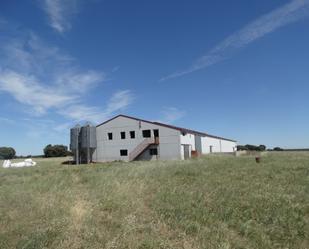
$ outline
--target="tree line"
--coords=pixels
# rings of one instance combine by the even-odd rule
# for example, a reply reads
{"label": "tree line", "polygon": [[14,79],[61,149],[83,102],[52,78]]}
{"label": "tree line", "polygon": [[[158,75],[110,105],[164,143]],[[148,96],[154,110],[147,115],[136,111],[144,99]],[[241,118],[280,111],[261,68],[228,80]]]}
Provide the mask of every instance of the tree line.
{"label": "tree line", "polygon": [[[72,154],[68,149],[68,147],[64,145],[52,145],[50,144],[45,147],[43,151],[44,155],[43,156],[47,158],[54,157],[62,157],[71,156]],[[16,152],[14,148],[10,147],[0,147],[0,159],[5,160],[16,158]],[[237,148],[238,151],[266,151],[266,146],[264,145],[259,145],[259,146],[247,144],[248,145],[238,145]],[[279,147],[276,147],[271,150],[276,151],[283,151],[285,150]],[[26,157],[31,157],[30,155]]]}
{"label": "tree line", "polygon": [[[64,145],[54,145],[48,144],[43,150],[44,155],[40,156],[41,157],[48,157],[46,158],[53,157],[62,157],[71,156],[72,154],[68,149],[68,147]],[[0,147],[0,159],[4,160],[8,160],[16,158],[24,158],[20,156],[16,156],[16,152],[14,148],[10,147]],[[26,157],[33,157],[30,155]]]}
{"label": "tree line", "polygon": [[283,151],[285,150],[279,147],[274,147],[273,149],[267,149],[267,147],[264,145],[259,145],[259,146],[247,144],[248,145],[238,145],[237,148],[238,151],[266,151],[266,148],[268,151]]}

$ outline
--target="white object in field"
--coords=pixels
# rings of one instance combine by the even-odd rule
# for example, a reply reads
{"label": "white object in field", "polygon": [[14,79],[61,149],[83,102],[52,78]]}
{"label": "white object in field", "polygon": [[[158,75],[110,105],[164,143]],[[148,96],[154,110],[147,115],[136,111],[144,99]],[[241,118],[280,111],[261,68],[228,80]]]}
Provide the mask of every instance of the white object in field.
{"label": "white object in field", "polygon": [[3,168],[9,168],[11,164],[10,160],[5,160],[3,163]]}
{"label": "white object in field", "polygon": [[38,163],[34,162],[32,159],[27,159],[22,162],[16,163],[11,163],[11,161],[9,160],[5,160],[3,164],[3,168],[18,167],[16,168],[21,167],[29,167],[34,166]]}

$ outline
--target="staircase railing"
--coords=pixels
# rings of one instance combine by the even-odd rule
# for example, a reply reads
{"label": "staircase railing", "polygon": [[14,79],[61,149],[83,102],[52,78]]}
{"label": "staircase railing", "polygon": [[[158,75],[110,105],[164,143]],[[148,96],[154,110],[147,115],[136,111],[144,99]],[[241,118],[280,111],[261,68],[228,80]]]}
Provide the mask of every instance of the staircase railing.
{"label": "staircase railing", "polygon": [[138,156],[149,146],[153,144],[158,144],[158,140],[157,140],[154,138],[146,138],[129,153],[129,161],[131,161],[135,159]]}

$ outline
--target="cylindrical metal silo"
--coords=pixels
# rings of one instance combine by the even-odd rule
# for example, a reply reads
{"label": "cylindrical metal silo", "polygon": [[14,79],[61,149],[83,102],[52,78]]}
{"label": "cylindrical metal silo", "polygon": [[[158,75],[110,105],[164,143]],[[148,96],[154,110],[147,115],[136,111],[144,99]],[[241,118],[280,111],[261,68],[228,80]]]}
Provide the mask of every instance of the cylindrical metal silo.
{"label": "cylindrical metal silo", "polygon": [[80,138],[81,136],[81,149],[85,152],[86,158],[85,162],[90,163],[92,160],[92,155],[94,151],[94,150],[97,146],[96,137],[96,127],[90,125],[86,125],[81,128]]}
{"label": "cylindrical metal silo", "polygon": [[90,134],[89,135],[89,146],[92,150],[93,149],[97,148],[96,131],[96,127],[95,126],[91,126],[89,129]]}
{"label": "cylindrical metal silo", "polygon": [[81,129],[81,147],[82,149],[86,149],[90,146],[88,145],[89,143],[89,131],[88,126],[83,126]]}
{"label": "cylindrical metal silo", "polygon": [[72,151],[78,149],[79,142],[80,126],[76,126],[70,130],[70,148]]}
{"label": "cylindrical metal silo", "polygon": [[97,147],[96,138],[96,127],[88,125],[81,128],[81,147],[82,149],[86,149],[88,148],[93,149]]}
{"label": "cylindrical metal silo", "polygon": [[80,160],[80,152],[79,154],[80,147],[79,149],[80,141],[80,131],[81,129],[79,125],[76,125],[75,127],[70,130],[70,148],[74,155],[74,161],[77,163],[75,164],[79,164]]}

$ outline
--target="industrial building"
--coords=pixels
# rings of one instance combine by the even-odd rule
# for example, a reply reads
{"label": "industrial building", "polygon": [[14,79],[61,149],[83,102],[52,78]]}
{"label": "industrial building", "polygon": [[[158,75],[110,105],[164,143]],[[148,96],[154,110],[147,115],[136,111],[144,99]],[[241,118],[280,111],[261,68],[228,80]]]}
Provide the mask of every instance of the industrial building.
{"label": "industrial building", "polygon": [[[76,161],[83,161],[104,162],[122,160],[122,161],[145,160],[175,160],[186,159],[204,154],[215,153],[231,153],[236,151],[236,141],[229,139],[211,135],[201,132],[162,123],[149,121],[124,115],[119,115],[94,127],[87,126],[85,127],[76,127],[71,130],[71,150],[74,152]],[[80,153],[77,152],[80,148]]]}

